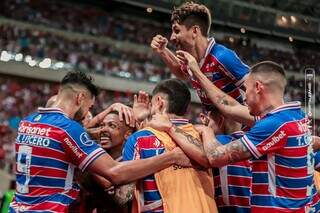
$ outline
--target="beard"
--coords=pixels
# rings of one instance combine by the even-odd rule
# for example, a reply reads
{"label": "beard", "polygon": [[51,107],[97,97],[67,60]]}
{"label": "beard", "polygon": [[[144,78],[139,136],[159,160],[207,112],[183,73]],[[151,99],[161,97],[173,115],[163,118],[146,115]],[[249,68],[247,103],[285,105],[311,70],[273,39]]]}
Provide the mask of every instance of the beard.
{"label": "beard", "polygon": [[80,123],[81,123],[84,118],[85,118],[85,115],[82,108],[80,107],[78,111],[76,112],[74,116],[74,120]]}

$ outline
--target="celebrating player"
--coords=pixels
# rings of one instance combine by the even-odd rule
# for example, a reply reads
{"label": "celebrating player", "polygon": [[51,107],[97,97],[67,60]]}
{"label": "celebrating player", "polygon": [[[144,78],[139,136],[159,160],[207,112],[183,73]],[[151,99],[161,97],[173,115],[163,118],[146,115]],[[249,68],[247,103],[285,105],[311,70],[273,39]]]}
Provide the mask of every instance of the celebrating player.
{"label": "celebrating player", "polygon": [[177,149],[149,159],[120,163],[114,160],[100,147],[92,140],[83,128],[77,121],[81,121],[87,113],[94,102],[97,94],[97,89],[93,83],[91,78],[80,72],[70,72],[63,79],[55,101],[51,106],[53,108],[39,108],[39,111],[28,116],[20,122],[16,144],[16,190],[15,197],[10,207],[10,212],[40,211],[61,212],[66,212],[68,206],[74,199],[77,196],[79,188],[73,181],[73,172],[75,167],[79,167],[82,171],[87,170],[102,176],[114,184],[126,183],[153,173],[177,163],[185,166],[189,164],[189,159],[185,156],[181,150]]}
{"label": "celebrating player", "polygon": [[[231,50],[222,45],[215,42],[214,38],[208,38],[211,24],[211,15],[209,9],[204,5],[198,4],[191,2],[186,2],[179,7],[174,9],[171,16],[172,28],[171,40],[176,47],[176,49],[186,51],[192,55],[196,60],[201,70],[210,80],[214,84],[225,92],[229,94],[242,104],[243,100],[239,88],[244,81],[249,69],[239,58],[234,51]],[[151,45],[152,48],[162,59],[175,75],[179,78],[184,79],[189,78],[193,87],[197,92],[206,111],[212,111],[212,103],[203,90],[198,80],[191,73],[186,66],[181,66],[177,57],[174,53],[167,48],[168,41],[164,36],[158,35],[153,38]]]}

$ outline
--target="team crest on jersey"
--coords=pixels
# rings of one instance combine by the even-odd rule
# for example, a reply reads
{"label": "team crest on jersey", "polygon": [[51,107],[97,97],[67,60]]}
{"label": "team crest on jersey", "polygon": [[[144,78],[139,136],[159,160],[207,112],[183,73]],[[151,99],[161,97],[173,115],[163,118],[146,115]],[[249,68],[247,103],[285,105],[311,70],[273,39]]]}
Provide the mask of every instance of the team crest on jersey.
{"label": "team crest on jersey", "polygon": [[41,119],[42,115],[37,115],[34,119],[34,121],[39,121]]}
{"label": "team crest on jersey", "polygon": [[83,132],[80,136],[80,140],[82,144],[86,146],[90,146],[94,144],[95,142],[95,141],[91,139],[89,135],[85,132]]}

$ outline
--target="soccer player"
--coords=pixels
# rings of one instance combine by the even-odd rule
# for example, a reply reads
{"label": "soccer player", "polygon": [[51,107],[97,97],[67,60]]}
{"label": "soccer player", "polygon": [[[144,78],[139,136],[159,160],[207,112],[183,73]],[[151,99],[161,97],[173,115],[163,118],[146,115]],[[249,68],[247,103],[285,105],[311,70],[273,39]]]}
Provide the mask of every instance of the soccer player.
{"label": "soccer player", "polygon": [[[139,93],[139,97],[135,97],[134,110],[136,116],[141,117],[135,112],[140,111],[146,111],[145,116],[158,116],[154,113],[167,113],[169,122],[175,124],[172,129],[169,126],[166,132],[162,130],[158,131],[149,127],[140,130],[129,137],[125,145],[123,155],[123,160],[129,160],[146,159],[155,156],[161,156],[179,144],[190,157],[203,166],[209,166],[203,151],[199,136],[191,124],[184,117],[190,102],[190,93],[187,86],[181,80],[175,79],[169,79],[158,84],[153,91],[153,96],[151,100],[151,108],[149,108],[149,103],[148,98],[144,96],[142,92]],[[133,205],[133,212],[179,212],[208,213],[217,212],[216,206],[214,201],[213,182],[211,171],[207,169],[203,169],[186,168],[174,166],[148,176],[137,182],[135,195],[135,199]],[[153,121],[147,120],[146,127]],[[166,122],[161,120],[159,123]]]}
{"label": "soccer player", "polygon": [[77,121],[81,121],[87,113],[94,102],[97,93],[97,89],[93,83],[91,78],[80,72],[70,72],[63,79],[55,101],[51,106],[53,108],[39,108],[39,111],[28,116],[21,121],[18,130],[18,135],[16,141],[16,190],[15,197],[10,207],[10,212],[30,212],[34,211],[47,212],[66,212],[68,206],[78,194],[79,187],[73,181],[73,172],[75,167],[79,167],[83,171],[87,171],[95,173],[107,179],[113,184],[120,184],[127,183],[153,173],[177,163],[184,166],[189,164],[189,159],[185,156],[181,150],[177,149],[149,159],[122,163],[115,161],[100,147],[92,140],[83,128]]}
{"label": "soccer player", "polygon": [[221,145],[217,140],[212,131],[208,130],[201,131],[205,149],[211,166],[218,167],[247,159],[252,159],[252,174],[253,172],[252,185],[251,212],[268,212],[272,211],[281,212],[308,212],[312,206],[314,197],[317,196],[313,182],[314,164],[312,144],[312,140],[306,125],[307,121],[299,103],[291,103],[285,104],[283,99],[286,82],[285,73],[281,66],[273,62],[266,61],[257,64],[252,67],[249,75],[245,82],[246,90],[246,100],[250,114],[254,116],[265,115],[262,119],[255,123],[249,131],[244,134],[244,136],[226,145]]}
{"label": "soccer player", "polygon": [[[209,9],[204,5],[191,2],[187,2],[173,10],[171,18],[172,26],[172,33],[170,38],[171,42],[175,45],[177,50],[182,50],[191,54],[196,60],[202,72],[209,78],[211,82],[242,104],[243,100],[239,88],[243,83],[249,69],[247,65],[242,62],[235,52],[222,45],[215,42],[214,38],[208,38],[211,24],[211,15]],[[186,66],[181,66],[177,57],[174,53],[167,48],[168,41],[165,37],[158,35],[153,38],[151,45],[152,49],[159,55],[175,76],[182,79],[187,79],[191,81],[193,87],[197,92],[206,111],[212,111],[213,106],[210,100],[207,96],[199,82],[191,73]]]}
{"label": "soccer player", "polygon": [[[128,212],[128,205],[123,205],[128,201],[132,199],[132,194],[127,194],[131,191],[130,187],[133,188],[133,184],[129,185],[125,185],[120,188],[116,188],[112,190],[113,193],[107,193],[111,190],[106,190],[110,187],[109,182],[102,178],[96,177],[96,180],[92,175],[88,174],[82,178],[81,183],[82,189],[86,190],[83,197],[80,202],[85,204],[86,212],[92,212],[93,209],[95,209],[99,212],[115,212],[119,213],[124,212]],[[125,121],[120,121],[119,115],[119,111],[110,111],[103,120],[99,127],[100,128],[99,135],[96,135],[96,139],[104,150],[108,152],[112,158],[119,162],[122,160],[122,153],[123,145],[126,139],[132,134],[133,128],[128,125],[126,125]]]}

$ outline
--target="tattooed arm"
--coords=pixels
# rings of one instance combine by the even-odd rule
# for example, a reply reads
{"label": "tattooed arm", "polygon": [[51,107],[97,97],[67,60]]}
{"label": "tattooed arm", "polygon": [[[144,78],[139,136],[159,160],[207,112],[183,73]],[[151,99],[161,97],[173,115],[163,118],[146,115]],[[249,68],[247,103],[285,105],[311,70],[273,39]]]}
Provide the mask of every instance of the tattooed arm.
{"label": "tattooed arm", "polygon": [[115,188],[115,193],[113,197],[113,198],[116,202],[116,203],[120,205],[120,206],[125,204],[133,199],[134,192],[135,186],[136,183],[131,183],[129,184],[123,185]]}
{"label": "tattooed arm", "polygon": [[171,123],[167,114],[166,113],[162,113],[162,114],[159,113],[154,115],[153,116],[151,120],[148,124],[152,127],[161,131],[166,131],[189,158],[195,161],[201,166],[205,168],[209,168],[209,163],[203,148],[203,145],[200,140],[196,138],[191,135],[186,133],[182,130]]}
{"label": "tattooed arm", "polygon": [[201,135],[204,146],[204,149],[207,157],[209,161],[211,167],[221,167],[231,163],[240,161],[248,159],[249,159],[253,156],[251,154],[246,147],[240,140],[236,140],[226,145],[221,145],[217,140],[213,132],[211,129],[205,126],[201,125],[196,127],[199,132]]}
{"label": "tattooed arm", "polygon": [[255,120],[253,116],[251,116],[247,107],[240,104],[233,98],[225,93],[217,87],[202,73],[193,56],[186,52],[182,51],[178,51],[178,58],[183,62],[187,64],[194,76],[198,79],[201,86],[205,92],[208,97],[215,106],[223,115],[248,126],[253,126]]}

